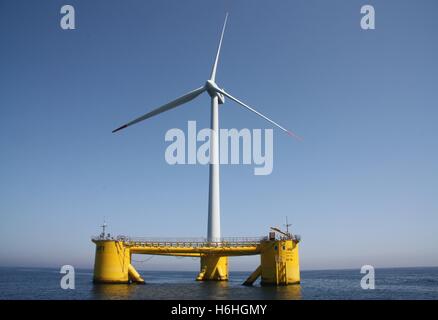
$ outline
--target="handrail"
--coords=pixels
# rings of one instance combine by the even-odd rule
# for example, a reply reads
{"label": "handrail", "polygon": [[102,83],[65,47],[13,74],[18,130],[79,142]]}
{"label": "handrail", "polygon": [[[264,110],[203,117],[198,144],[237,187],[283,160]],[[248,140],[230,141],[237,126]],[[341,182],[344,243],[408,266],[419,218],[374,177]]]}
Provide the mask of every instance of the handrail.
{"label": "handrail", "polygon": [[[223,247],[230,246],[246,246],[250,245],[252,246],[260,244],[260,242],[268,240],[268,237],[225,237],[221,238],[217,241],[210,241],[206,238],[196,237],[191,238],[175,237],[131,237],[120,235],[116,237],[99,235],[92,237],[92,240],[114,240],[123,242],[130,245],[138,245],[145,246],[143,245],[160,246],[192,246],[196,247],[207,246],[212,247],[219,246]],[[291,235],[291,240],[300,241],[301,237],[298,235]],[[285,240],[287,237],[278,237],[278,240]]]}
{"label": "handrail", "polygon": [[212,243],[219,242],[217,243],[234,242],[260,242],[267,237],[225,237],[221,238],[216,241],[210,241],[206,238],[185,238],[171,237],[167,238],[159,237],[122,237],[119,239],[123,241],[138,242],[170,242],[174,243],[177,242],[182,243],[186,242],[195,243]]}

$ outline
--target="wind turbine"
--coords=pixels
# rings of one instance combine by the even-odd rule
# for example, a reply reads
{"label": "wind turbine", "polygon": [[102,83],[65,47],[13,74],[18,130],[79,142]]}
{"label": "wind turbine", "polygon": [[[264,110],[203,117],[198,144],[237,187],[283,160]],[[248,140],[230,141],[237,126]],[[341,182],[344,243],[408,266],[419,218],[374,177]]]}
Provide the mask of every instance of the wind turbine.
{"label": "wind turbine", "polygon": [[220,206],[219,173],[219,104],[223,104],[226,97],[266,120],[295,138],[300,139],[298,136],[264,115],[220,88],[216,83],[216,73],[224,34],[228,17],[228,12],[224,22],[218,47],[210,77],[205,84],[200,87],[137,118],[123,125],[112,131],[113,133],[152,117],[182,105],[194,99],[205,91],[211,96],[211,126],[210,149],[209,178],[209,192],[208,227],[207,240],[210,242],[220,242],[221,237],[220,224]]}

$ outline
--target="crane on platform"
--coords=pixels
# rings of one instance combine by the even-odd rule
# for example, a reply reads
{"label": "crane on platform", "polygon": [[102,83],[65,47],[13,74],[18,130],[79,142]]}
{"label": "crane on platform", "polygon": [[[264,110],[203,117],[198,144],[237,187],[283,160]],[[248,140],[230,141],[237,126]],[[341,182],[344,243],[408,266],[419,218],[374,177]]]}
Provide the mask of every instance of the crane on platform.
{"label": "crane on platform", "polygon": [[293,238],[292,234],[287,231],[287,232],[281,230],[277,227],[270,227],[271,231],[272,229],[273,231],[278,233],[285,237],[287,239],[291,239]]}
{"label": "crane on platform", "polygon": [[147,119],[180,106],[194,99],[204,92],[207,92],[211,98],[211,127],[210,150],[209,175],[209,195],[208,218],[208,228],[207,239],[211,242],[219,242],[221,238],[220,219],[219,160],[219,104],[223,104],[226,97],[274,125],[291,136],[300,139],[297,135],[261,113],[232,95],[219,86],[216,82],[216,76],[220,53],[224,34],[228,17],[228,12],[225,18],[216,54],[209,79],[201,86],[183,95],[178,98],[163,105],[113,130],[114,133]]}

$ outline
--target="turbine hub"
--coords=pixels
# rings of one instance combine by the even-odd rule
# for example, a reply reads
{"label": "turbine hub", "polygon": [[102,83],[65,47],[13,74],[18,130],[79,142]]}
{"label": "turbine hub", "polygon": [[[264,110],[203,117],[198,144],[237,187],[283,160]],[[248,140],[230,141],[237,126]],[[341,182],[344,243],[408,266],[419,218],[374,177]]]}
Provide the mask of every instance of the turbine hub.
{"label": "turbine hub", "polygon": [[205,85],[208,92],[212,94],[216,94],[216,93],[219,88],[216,83],[212,80],[207,80]]}
{"label": "turbine hub", "polygon": [[219,104],[223,104],[225,102],[225,98],[222,94],[218,92],[220,89],[217,85],[213,80],[207,80],[205,86],[207,91],[211,98],[212,97],[216,97],[216,95],[219,99]]}

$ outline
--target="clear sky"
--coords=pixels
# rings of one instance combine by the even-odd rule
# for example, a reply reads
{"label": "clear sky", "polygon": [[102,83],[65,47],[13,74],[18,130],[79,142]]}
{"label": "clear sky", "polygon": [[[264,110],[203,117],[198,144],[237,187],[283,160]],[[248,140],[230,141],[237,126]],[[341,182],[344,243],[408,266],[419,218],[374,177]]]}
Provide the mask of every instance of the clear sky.
{"label": "clear sky", "polygon": [[[217,78],[222,87],[305,138],[302,143],[274,129],[274,170],[270,176],[255,176],[251,165],[222,166],[221,171],[222,236],[255,236],[267,234],[270,226],[283,224],[287,214],[294,232],[302,236],[300,251],[302,269],[357,268],[367,263],[377,267],[438,265],[438,60],[438,1],[428,1],[350,1],[175,1],[24,1],[0,0],[0,17],[0,266],[60,266],[67,263],[79,267],[92,267],[95,248],[89,237],[97,233],[105,216],[111,233],[138,236],[202,237],[206,235],[208,199],[208,167],[200,165],[169,166],[164,159],[166,131],[171,128],[186,128],[188,120],[196,120],[200,128],[209,126],[209,97],[205,94],[185,107],[179,108],[116,134],[111,134],[112,129],[202,84],[209,76],[225,12],[230,12]],[[219,109],[222,128],[273,128],[269,123],[228,101]],[[156,257],[138,268],[197,270],[199,262],[190,258]],[[60,7],[71,3],[76,9],[76,30],[65,31],[59,27]],[[372,3],[376,11],[376,30],[366,32],[360,28],[360,7]],[[251,270],[257,266],[258,257],[231,258],[230,270]]]}

